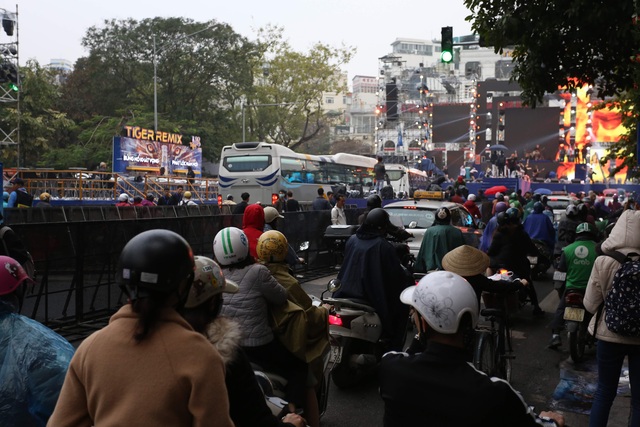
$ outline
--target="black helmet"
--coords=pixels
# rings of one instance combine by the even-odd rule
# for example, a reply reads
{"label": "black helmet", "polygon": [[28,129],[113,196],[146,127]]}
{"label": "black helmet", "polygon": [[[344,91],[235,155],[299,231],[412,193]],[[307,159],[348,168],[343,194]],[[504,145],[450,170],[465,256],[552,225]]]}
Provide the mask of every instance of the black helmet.
{"label": "black helmet", "polygon": [[375,208],[368,213],[363,225],[375,230],[380,231],[386,230],[390,222],[388,212],[381,208]]}
{"label": "black helmet", "polygon": [[437,210],[435,215],[434,224],[450,224],[451,222],[451,213],[449,209],[445,207],[442,207]]}
{"label": "black helmet", "polygon": [[155,229],[140,233],[127,243],[121,253],[117,277],[118,284],[132,300],[138,299],[138,287],[161,293],[168,294],[178,290],[181,283],[186,279],[192,280],[194,275],[194,258],[192,250],[186,240],[175,232],[163,229]]}
{"label": "black helmet", "polygon": [[514,224],[519,223],[520,217],[520,212],[517,208],[511,207],[505,212],[506,216],[509,218],[510,222]]}
{"label": "black helmet", "polygon": [[544,205],[540,202],[535,202],[533,206],[533,212],[538,214],[543,212],[544,208]]}
{"label": "black helmet", "polygon": [[507,216],[506,212],[499,212],[496,216],[497,222],[500,226],[508,224],[510,222],[509,219],[508,214]]}
{"label": "black helmet", "polygon": [[376,208],[381,208],[382,206],[382,200],[380,196],[376,194],[372,194],[374,195],[370,195],[367,199],[367,209],[372,210]]}
{"label": "black helmet", "polygon": [[533,200],[538,202],[541,201],[541,197],[542,198],[541,194],[537,193],[536,192],[533,196]]}

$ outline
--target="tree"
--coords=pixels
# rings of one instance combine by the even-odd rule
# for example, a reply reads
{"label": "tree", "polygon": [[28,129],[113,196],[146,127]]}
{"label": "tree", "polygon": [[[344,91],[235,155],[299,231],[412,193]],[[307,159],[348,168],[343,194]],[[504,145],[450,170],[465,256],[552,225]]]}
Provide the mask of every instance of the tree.
{"label": "tree", "polygon": [[269,26],[258,31],[258,39],[263,57],[263,61],[254,63],[254,90],[247,94],[248,127],[249,135],[262,141],[277,143],[293,149],[310,140],[325,126],[322,108],[324,92],[346,93],[347,88],[342,84],[340,65],[347,63],[355,52],[355,48],[347,47],[334,48],[317,42],[307,53],[295,51],[284,38],[282,28]]}
{"label": "tree", "polygon": [[534,2],[515,2],[511,0],[465,0],[464,4],[472,13],[467,19],[486,45],[494,46],[496,52],[501,52],[508,47],[513,47],[512,57],[514,65],[512,77],[523,88],[522,99],[533,107],[542,100],[544,95],[565,87],[570,91],[586,84],[592,85],[600,98],[613,97],[611,106],[621,108],[625,125],[629,131],[615,147],[615,154],[624,160],[624,166],[636,166],[635,137],[640,116],[640,91],[635,87],[639,77],[640,30],[636,2],[629,0],[606,2],[598,0],[565,0]]}

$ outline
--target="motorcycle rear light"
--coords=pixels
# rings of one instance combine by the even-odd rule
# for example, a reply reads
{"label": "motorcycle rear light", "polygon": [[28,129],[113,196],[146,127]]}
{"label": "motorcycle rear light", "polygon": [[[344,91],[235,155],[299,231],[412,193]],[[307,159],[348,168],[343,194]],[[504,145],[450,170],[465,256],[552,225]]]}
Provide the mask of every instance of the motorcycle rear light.
{"label": "motorcycle rear light", "polygon": [[583,295],[579,293],[570,293],[565,296],[565,303],[570,306],[581,306],[583,302]]}
{"label": "motorcycle rear light", "polygon": [[341,326],[343,325],[341,317],[338,315],[329,315],[329,324],[332,325],[337,326]]}

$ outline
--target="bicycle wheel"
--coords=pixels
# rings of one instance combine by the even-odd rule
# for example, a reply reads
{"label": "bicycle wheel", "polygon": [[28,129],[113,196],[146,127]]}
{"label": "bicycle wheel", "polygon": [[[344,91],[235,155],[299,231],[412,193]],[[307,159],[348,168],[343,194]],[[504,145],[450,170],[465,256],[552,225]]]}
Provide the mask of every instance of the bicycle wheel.
{"label": "bicycle wheel", "polygon": [[479,370],[490,376],[493,375],[496,368],[496,359],[495,357],[496,353],[495,342],[492,338],[491,331],[476,331],[476,345],[474,353],[474,366]]}
{"label": "bicycle wheel", "polygon": [[497,353],[496,371],[495,374],[498,377],[510,382],[512,374],[512,362],[510,333],[507,327],[503,325],[500,329],[500,333],[495,334],[496,341],[495,346]]}

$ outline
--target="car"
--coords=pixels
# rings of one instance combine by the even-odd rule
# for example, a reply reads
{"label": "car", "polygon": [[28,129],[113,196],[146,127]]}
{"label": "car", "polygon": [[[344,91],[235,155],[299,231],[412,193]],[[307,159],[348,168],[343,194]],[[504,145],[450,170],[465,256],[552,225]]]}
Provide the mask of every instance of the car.
{"label": "car", "polygon": [[415,191],[413,199],[389,203],[383,207],[389,213],[391,221],[395,224],[402,223],[405,229],[415,237],[408,242],[412,254],[417,255],[421,245],[424,232],[434,224],[435,214],[439,208],[446,207],[451,211],[452,219],[452,224],[461,230],[467,244],[477,248],[485,225],[474,218],[463,205],[444,200],[443,192],[423,191]]}
{"label": "car", "polygon": [[557,224],[562,218],[564,214],[565,216],[567,206],[571,203],[577,204],[579,201],[577,198],[569,195],[552,195],[547,196],[547,205],[552,209],[554,217],[554,224]]}

